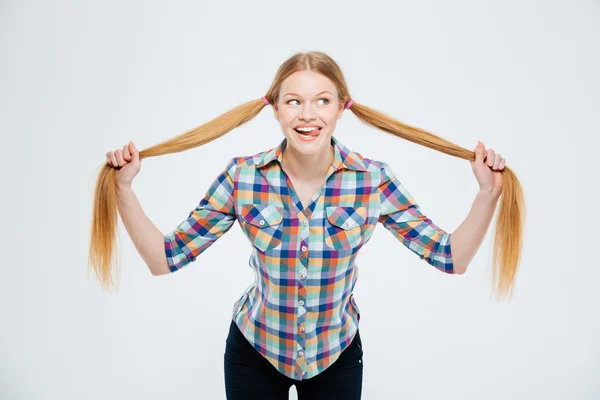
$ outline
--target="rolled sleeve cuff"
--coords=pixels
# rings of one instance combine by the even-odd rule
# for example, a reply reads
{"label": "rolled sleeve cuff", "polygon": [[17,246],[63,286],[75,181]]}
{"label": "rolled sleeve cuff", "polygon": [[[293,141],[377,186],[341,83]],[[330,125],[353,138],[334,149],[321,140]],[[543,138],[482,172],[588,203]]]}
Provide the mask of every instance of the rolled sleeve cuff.
{"label": "rolled sleeve cuff", "polygon": [[436,245],[436,246],[426,259],[427,262],[433,266],[446,273],[453,274],[455,273],[452,254],[451,247],[450,243],[451,233],[442,233],[442,234]]}
{"label": "rolled sleeve cuff", "polygon": [[172,232],[164,235],[164,247],[166,255],[168,265],[171,273],[172,273],[182,268],[192,261],[194,259],[189,257],[180,248],[176,241],[175,233]]}

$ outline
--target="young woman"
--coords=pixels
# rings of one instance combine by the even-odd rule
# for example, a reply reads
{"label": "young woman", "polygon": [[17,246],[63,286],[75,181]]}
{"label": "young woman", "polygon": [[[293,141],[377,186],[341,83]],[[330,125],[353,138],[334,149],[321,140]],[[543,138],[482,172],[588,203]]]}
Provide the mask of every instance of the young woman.
{"label": "young woman", "polygon": [[[224,355],[225,384],[228,399],[286,399],[290,386],[295,384],[300,399],[360,399],[362,386],[363,352],[358,328],[360,313],[352,293],[359,273],[354,261],[359,251],[369,240],[378,222],[398,238],[400,242],[430,265],[448,274],[463,274],[485,236],[501,194],[503,199],[496,236],[494,262],[498,263],[499,291],[504,293],[511,288],[519,259],[522,216],[522,195],[518,181],[506,166],[504,158],[481,143],[471,152],[428,132],[404,124],[352,100],[340,68],[331,58],[320,52],[298,53],[282,64],[269,91],[260,99],[243,104],[218,118],[140,153],[132,143],[109,153],[97,187],[91,258],[102,283],[110,283],[110,258],[117,208],[136,247],[154,275],[173,273],[192,262],[237,222],[254,246],[249,262],[258,277],[235,303]],[[252,155],[234,157],[216,178],[199,204],[177,228],[163,236],[142,211],[130,184],[139,171],[141,158],[190,149],[211,141],[249,120],[267,105],[272,105],[275,118],[280,124],[284,139],[275,148]],[[414,199],[386,163],[366,157],[346,147],[334,135],[336,123],[348,109],[366,123],[403,138],[469,160],[480,188],[469,214],[455,231],[448,233],[425,216]],[[112,222],[101,227],[99,220]]]}

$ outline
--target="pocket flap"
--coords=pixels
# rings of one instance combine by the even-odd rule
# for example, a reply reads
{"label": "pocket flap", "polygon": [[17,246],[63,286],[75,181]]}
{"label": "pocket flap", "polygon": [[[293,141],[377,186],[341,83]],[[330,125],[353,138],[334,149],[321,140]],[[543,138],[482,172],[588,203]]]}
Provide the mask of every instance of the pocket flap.
{"label": "pocket flap", "polygon": [[279,224],[283,218],[283,207],[260,204],[243,204],[241,211],[241,217],[247,222],[258,227],[262,228]]}
{"label": "pocket flap", "polygon": [[348,230],[356,227],[365,224],[367,213],[366,207],[335,206],[330,206],[326,207],[326,216],[330,223],[343,229]]}

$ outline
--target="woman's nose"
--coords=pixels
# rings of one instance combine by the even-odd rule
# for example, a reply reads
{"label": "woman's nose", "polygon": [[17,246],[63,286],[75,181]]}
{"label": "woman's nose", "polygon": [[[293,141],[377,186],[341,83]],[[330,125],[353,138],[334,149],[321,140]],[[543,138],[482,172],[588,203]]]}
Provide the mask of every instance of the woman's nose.
{"label": "woman's nose", "polygon": [[311,120],[315,118],[315,113],[312,104],[311,104],[307,102],[301,108],[300,115],[301,119],[307,120]]}

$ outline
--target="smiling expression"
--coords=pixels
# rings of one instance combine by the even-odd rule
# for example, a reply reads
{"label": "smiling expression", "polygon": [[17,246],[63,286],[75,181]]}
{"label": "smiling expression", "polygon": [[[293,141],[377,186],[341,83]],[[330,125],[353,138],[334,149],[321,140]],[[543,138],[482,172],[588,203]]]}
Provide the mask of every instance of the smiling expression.
{"label": "smiling expression", "polygon": [[[298,71],[286,78],[282,83],[279,98],[273,109],[275,117],[280,123],[282,131],[289,145],[299,153],[307,155],[312,154],[326,154],[331,144],[331,138],[334,132],[337,120],[341,118],[344,109],[343,104],[338,99],[338,93],[333,82],[323,75],[310,71]],[[300,128],[306,132],[301,133],[296,129]],[[310,127],[318,128],[309,131]]]}

